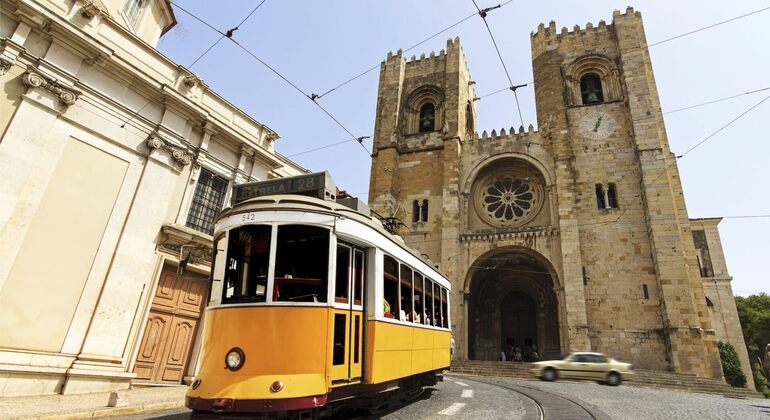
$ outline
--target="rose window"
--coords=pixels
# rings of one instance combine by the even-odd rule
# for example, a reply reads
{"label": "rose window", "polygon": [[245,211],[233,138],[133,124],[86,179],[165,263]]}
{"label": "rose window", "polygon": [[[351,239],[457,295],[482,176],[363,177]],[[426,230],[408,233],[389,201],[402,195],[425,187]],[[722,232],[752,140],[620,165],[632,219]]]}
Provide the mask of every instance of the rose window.
{"label": "rose window", "polygon": [[490,223],[501,226],[517,225],[528,221],[538,213],[542,204],[542,194],[540,184],[532,181],[528,178],[521,178],[509,175],[489,177],[478,186],[476,206],[478,212],[481,217]]}

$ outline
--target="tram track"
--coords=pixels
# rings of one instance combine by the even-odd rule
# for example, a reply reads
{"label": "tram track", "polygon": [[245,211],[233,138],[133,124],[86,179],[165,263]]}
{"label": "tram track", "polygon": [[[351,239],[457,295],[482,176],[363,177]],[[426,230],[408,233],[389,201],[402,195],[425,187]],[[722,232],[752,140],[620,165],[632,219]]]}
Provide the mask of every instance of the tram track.
{"label": "tram track", "polygon": [[589,408],[586,404],[565,396],[537,388],[524,385],[502,384],[496,381],[485,380],[475,377],[463,376],[463,380],[465,380],[493,386],[511,391],[526,398],[534,404],[538,411],[531,416],[527,416],[525,420],[610,420],[609,416],[595,408]]}

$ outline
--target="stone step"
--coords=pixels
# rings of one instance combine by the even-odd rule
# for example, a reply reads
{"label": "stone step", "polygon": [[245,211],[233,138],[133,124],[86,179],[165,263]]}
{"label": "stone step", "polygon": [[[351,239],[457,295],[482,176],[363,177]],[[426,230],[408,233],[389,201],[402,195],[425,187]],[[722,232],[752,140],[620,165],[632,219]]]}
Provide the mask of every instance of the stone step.
{"label": "stone step", "polygon": [[168,409],[180,407],[184,404],[184,396],[187,386],[155,386],[153,387],[135,387],[131,389],[109,392],[62,395],[52,395],[21,397],[8,397],[0,398],[0,418],[22,419],[73,418],[132,414],[149,410]]}

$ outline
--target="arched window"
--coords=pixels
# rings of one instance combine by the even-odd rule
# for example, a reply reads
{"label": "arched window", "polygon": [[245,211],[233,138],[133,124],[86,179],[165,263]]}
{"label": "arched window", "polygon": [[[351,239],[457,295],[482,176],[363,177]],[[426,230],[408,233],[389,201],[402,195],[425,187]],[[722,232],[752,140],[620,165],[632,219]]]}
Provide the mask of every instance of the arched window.
{"label": "arched window", "polygon": [[596,184],[595,188],[595,192],[597,201],[597,205],[598,209],[603,209],[607,208],[604,193],[604,189],[602,185],[603,184]]}
{"label": "arched window", "polygon": [[580,82],[582,99],[583,105],[587,105],[599,103],[604,101],[601,81],[598,75],[592,73],[588,73],[582,77]]}
{"label": "arched window", "polygon": [[609,183],[607,193],[607,208],[618,208],[617,198],[616,187],[614,183]]}
{"label": "arched window", "polygon": [[433,103],[427,102],[420,108],[419,125],[419,132],[429,132],[435,130],[435,106]]}
{"label": "arched window", "polygon": [[427,199],[421,201],[419,200],[414,200],[412,208],[412,222],[414,223],[423,222],[427,222],[428,218],[428,206],[429,204]]}

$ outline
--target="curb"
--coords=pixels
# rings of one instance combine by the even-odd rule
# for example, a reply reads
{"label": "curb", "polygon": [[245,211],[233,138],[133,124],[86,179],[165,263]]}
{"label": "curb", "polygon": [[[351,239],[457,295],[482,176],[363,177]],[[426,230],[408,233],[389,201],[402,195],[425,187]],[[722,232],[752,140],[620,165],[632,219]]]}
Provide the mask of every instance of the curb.
{"label": "curb", "polygon": [[26,419],[49,420],[71,420],[87,418],[101,418],[139,414],[163,411],[184,407],[184,401],[168,401],[166,402],[152,403],[134,406],[101,408],[100,409],[62,414],[45,415],[33,417],[22,417]]}

